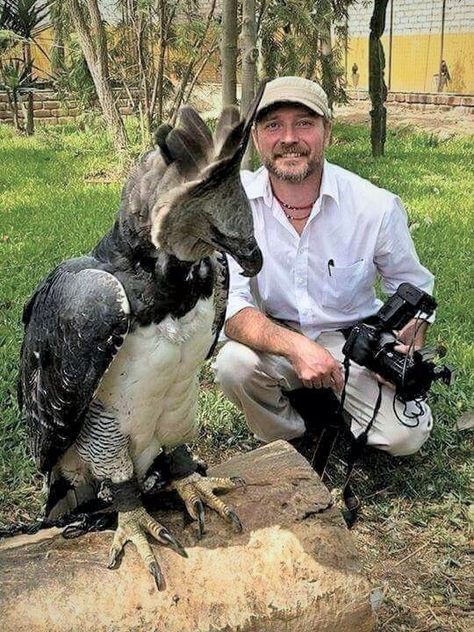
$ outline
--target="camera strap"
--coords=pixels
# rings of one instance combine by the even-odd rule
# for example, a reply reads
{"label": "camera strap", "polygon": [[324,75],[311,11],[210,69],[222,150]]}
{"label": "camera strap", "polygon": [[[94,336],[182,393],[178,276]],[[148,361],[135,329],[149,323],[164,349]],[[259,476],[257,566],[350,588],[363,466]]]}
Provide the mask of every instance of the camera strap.
{"label": "camera strap", "polygon": [[[352,527],[356,520],[360,502],[353,490],[350,481],[355,468],[356,462],[360,459],[367,444],[368,434],[372,427],[380,408],[382,397],[382,384],[378,382],[378,387],[379,391],[372,416],[364,431],[357,437],[353,435],[349,427],[347,433],[350,445],[347,460],[347,464],[345,480],[343,486],[343,496],[347,511],[345,518],[348,528]],[[344,377],[344,384],[339,404],[338,413],[342,415],[346,393],[346,389],[350,371],[350,359],[346,356],[343,363],[345,376]]]}

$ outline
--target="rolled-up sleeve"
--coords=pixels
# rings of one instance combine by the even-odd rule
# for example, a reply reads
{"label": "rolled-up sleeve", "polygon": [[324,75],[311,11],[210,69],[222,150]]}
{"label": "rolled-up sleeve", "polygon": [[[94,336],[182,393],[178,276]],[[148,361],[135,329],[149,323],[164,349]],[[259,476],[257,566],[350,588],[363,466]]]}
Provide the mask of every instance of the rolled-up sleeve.
{"label": "rolled-up sleeve", "polygon": [[228,255],[227,256],[230,277],[229,282],[229,294],[226,315],[226,321],[243,309],[249,307],[257,307],[257,304],[252,294],[251,285],[251,281],[249,277],[241,276],[242,269],[236,261]]}
{"label": "rolled-up sleeve", "polygon": [[[382,221],[377,240],[374,262],[381,276],[384,291],[390,295],[394,293],[402,282],[410,283],[431,295],[434,287],[434,275],[420,263],[407,223],[407,214],[399,198],[393,197],[393,203],[386,213]],[[426,319],[431,323],[434,319],[434,315]],[[421,318],[427,316],[420,313]]]}

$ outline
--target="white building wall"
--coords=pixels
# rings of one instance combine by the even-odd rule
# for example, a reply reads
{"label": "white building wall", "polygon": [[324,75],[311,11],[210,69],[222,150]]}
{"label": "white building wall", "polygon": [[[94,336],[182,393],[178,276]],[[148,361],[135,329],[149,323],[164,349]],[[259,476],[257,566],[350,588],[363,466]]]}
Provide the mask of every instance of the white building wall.
{"label": "white building wall", "polygon": [[[385,32],[387,32],[390,22],[390,13],[393,9],[393,35],[399,35],[428,33],[441,30],[442,8],[443,0],[390,0],[387,7]],[[445,15],[445,32],[469,32],[474,31],[474,0],[446,0]],[[350,37],[368,36],[370,31],[370,21],[373,11],[373,2],[368,2],[363,1],[351,6],[349,10],[349,33]]]}

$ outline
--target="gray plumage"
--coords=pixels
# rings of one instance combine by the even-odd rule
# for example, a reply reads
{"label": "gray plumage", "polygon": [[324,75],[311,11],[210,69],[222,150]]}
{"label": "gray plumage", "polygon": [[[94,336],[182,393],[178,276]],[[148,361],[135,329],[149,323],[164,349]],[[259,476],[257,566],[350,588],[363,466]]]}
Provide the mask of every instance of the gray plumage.
{"label": "gray plumage", "polygon": [[[71,259],[59,265],[38,287],[24,309],[25,336],[22,347],[19,393],[33,454],[39,469],[48,476],[50,484],[64,478],[73,489],[85,484],[95,491],[103,478],[119,482],[137,478],[140,483],[157,454],[189,440],[194,432],[197,378],[200,363],[213,348],[224,319],[228,281],[225,257],[219,251],[230,253],[242,266],[245,274],[253,275],[261,268],[261,255],[253,235],[252,215],[239,178],[240,161],[247,143],[255,109],[244,123],[233,108],[224,112],[213,137],[195,110],[185,107],[176,128],[162,127],[155,135],[160,146],[145,155],[124,186],[119,214],[113,227],[87,256]],[[49,510],[60,499],[57,495],[48,503]]]}

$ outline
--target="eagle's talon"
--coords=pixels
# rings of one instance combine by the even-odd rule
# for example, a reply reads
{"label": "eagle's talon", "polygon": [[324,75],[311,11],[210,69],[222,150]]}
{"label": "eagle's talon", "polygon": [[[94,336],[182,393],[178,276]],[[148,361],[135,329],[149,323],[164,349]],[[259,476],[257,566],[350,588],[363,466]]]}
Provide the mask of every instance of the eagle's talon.
{"label": "eagle's talon", "polygon": [[231,510],[229,510],[228,514],[227,514],[229,522],[233,525],[237,532],[240,533],[243,531],[243,527],[241,522],[239,518],[235,512]]}
{"label": "eagle's talon", "polygon": [[187,477],[177,480],[172,483],[172,489],[176,490],[181,498],[184,502],[188,513],[193,519],[198,521],[198,538],[201,539],[204,532],[204,516],[203,503],[213,509],[223,518],[230,523],[240,532],[243,530],[242,525],[237,515],[225,505],[220,498],[215,495],[214,490],[228,491],[242,485],[243,479],[236,477],[232,478],[212,477],[203,477],[196,473]]}
{"label": "eagle's talon", "polygon": [[160,592],[166,589],[166,583],[164,577],[158,564],[156,561],[150,563],[148,567],[149,571],[153,577],[157,588]]}
{"label": "eagle's talon", "polygon": [[107,568],[113,570],[117,568],[120,564],[121,559],[123,551],[123,546],[119,547],[112,547],[109,554],[109,558]]}
{"label": "eagle's talon", "polygon": [[168,546],[183,557],[187,557],[186,551],[171,533],[162,525],[151,517],[142,506],[128,511],[118,511],[118,524],[109,553],[108,568],[113,569],[117,567],[127,542],[132,542],[147,569],[153,577],[158,590],[163,590],[166,586],[162,572],[147,538],[147,533],[157,541]]}
{"label": "eagle's talon", "polygon": [[230,477],[230,480],[234,483],[236,488],[240,488],[241,487],[245,489],[247,486],[245,479],[241,478],[243,477],[233,476],[235,477]]}
{"label": "eagle's talon", "polygon": [[195,503],[195,511],[197,515],[198,525],[198,539],[201,540],[204,534],[204,521],[205,517],[204,508],[203,504],[201,500],[197,500]]}
{"label": "eagle's talon", "polygon": [[188,559],[188,555],[185,549],[175,537],[166,529],[162,528],[160,532],[160,538],[162,541],[170,546],[170,548],[183,557]]}

